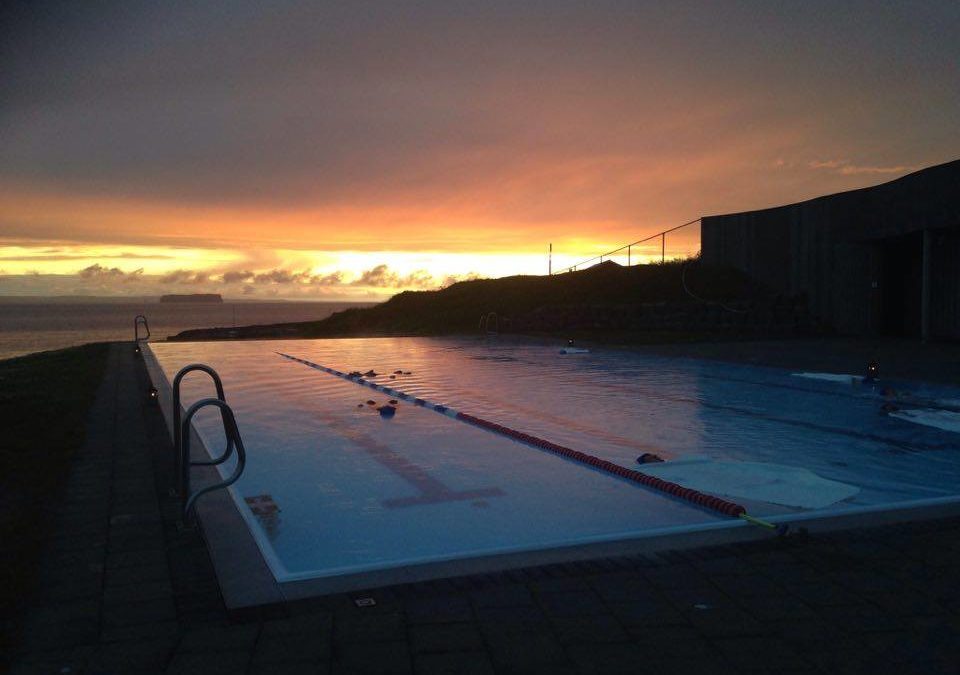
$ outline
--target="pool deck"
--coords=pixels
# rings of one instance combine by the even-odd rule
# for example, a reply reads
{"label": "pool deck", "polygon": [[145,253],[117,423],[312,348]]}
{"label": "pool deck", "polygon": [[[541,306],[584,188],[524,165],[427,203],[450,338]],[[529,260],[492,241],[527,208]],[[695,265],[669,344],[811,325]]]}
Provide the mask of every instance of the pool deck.
{"label": "pool deck", "polygon": [[[86,444],[75,457],[30,611],[22,619],[22,642],[11,673],[272,673],[623,673],[856,672],[955,673],[960,653],[960,518],[940,519],[757,542],[566,563],[341,594],[239,614],[225,609],[205,544],[197,530],[177,527],[178,503],[170,495],[172,450],[159,409],[146,404],[147,373],[127,344],[115,345],[92,411]],[[360,598],[373,598],[373,606],[357,606]]]}

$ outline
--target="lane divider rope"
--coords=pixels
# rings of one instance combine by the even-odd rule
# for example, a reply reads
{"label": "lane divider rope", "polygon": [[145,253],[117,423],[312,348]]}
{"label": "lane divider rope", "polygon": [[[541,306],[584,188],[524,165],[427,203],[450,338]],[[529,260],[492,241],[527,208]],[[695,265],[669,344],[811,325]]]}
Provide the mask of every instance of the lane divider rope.
{"label": "lane divider rope", "polygon": [[627,468],[599,457],[563,446],[552,442],[443,405],[434,403],[399,390],[376,383],[361,376],[355,376],[303,359],[279,352],[274,352],[280,356],[318,370],[375,390],[401,400],[405,400],[447,416],[522,442],[610,474],[654,489],[728,516],[741,518],[753,524],[771,528],[775,526],[757,518],[747,515],[745,506],[632,469]]}

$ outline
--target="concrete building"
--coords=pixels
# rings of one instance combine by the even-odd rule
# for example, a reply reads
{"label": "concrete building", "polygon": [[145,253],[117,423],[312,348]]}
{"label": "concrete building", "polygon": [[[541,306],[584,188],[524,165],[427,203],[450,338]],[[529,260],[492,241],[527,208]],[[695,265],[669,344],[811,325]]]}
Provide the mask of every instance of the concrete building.
{"label": "concrete building", "polygon": [[908,336],[936,339],[960,339],[960,160],[921,170],[882,185],[820,197],[796,204],[742,213],[702,218],[702,257],[705,262],[735,266],[773,289],[785,294],[805,296],[811,313],[843,334]]}

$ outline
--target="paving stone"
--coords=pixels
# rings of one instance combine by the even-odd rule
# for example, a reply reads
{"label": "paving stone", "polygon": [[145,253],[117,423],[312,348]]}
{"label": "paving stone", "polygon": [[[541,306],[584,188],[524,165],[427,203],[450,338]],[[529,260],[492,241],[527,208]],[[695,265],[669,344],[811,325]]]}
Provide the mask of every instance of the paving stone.
{"label": "paving stone", "polygon": [[398,614],[374,614],[366,615],[353,613],[334,617],[334,636],[337,643],[356,642],[372,643],[380,641],[387,642],[402,640],[406,637],[405,625],[402,617]]}
{"label": "paving stone", "polygon": [[538,632],[522,634],[502,633],[485,633],[489,653],[497,669],[512,672],[554,664],[562,664],[566,662],[566,656],[558,640],[552,634]]}
{"label": "paving stone", "polygon": [[320,635],[285,634],[273,636],[262,637],[257,641],[254,653],[254,663],[261,664],[268,663],[301,662],[309,661],[317,663],[328,660],[331,654],[331,642],[329,637]]}
{"label": "paving stone", "polygon": [[626,603],[608,603],[609,611],[626,627],[644,628],[654,626],[686,624],[687,620],[679,610],[665,600],[645,598]]}
{"label": "paving stone", "polygon": [[861,633],[891,631],[903,629],[905,624],[897,618],[872,605],[862,605],[858,606],[845,606],[830,608],[829,612],[825,612],[824,616],[842,631],[850,634]]}
{"label": "paving stone", "polygon": [[719,654],[709,641],[697,630],[689,626],[661,626],[631,631],[633,638],[633,643],[647,656],[658,659],[672,659],[687,660],[698,659],[704,661],[718,658]]}
{"label": "paving stone", "polygon": [[260,633],[260,626],[256,624],[243,624],[235,625],[218,622],[209,624],[194,624],[185,627],[182,632],[182,638],[177,646],[178,652],[203,651],[216,651],[238,649],[244,651],[251,651]]}
{"label": "paving stone", "polygon": [[102,629],[100,635],[101,643],[136,640],[143,640],[167,638],[178,638],[181,633],[180,623],[173,620],[129,625],[123,625],[115,627]]}
{"label": "paving stone", "polygon": [[713,644],[724,654],[725,658],[741,671],[758,670],[783,671],[796,668],[808,668],[813,665],[807,661],[792,647],[784,641],[777,638],[763,637],[742,637],[715,640]]}
{"label": "paving stone", "polygon": [[324,675],[330,672],[330,665],[327,663],[318,663],[308,662],[294,663],[273,663],[259,664],[255,663],[246,671],[248,675]]}
{"label": "paving stone", "polygon": [[470,593],[470,600],[476,608],[497,608],[512,607],[535,606],[533,595],[525,585],[515,584],[497,586],[481,591]]}
{"label": "paving stone", "polygon": [[179,652],[175,654],[164,672],[168,675],[232,675],[245,672],[250,660],[250,653],[241,651],[213,651],[209,652]]}
{"label": "paving stone", "polygon": [[537,594],[536,599],[547,615],[554,616],[577,616],[597,614],[604,614],[608,612],[606,605],[601,601],[598,595],[591,590],[585,591],[572,591]]}
{"label": "paving stone", "polygon": [[590,585],[585,577],[579,576],[564,576],[559,577],[539,579],[532,581],[528,584],[529,589],[537,593],[547,593],[571,591],[589,591]]}
{"label": "paving stone", "polygon": [[109,629],[146,623],[154,623],[176,619],[176,610],[172,598],[168,597],[126,603],[110,604],[104,604],[102,621],[104,629]]}
{"label": "paving stone", "polygon": [[636,645],[625,643],[603,644],[575,645],[568,648],[568,652],[582,673],[604,675],[628,674],[633,675],[639,672],[644,672],[645,664],[644,655]]}
{"label": "paving stone", "polygon": [[119,642],[101,645],[88,663],[88,672],[114,675],[142,673],[147,674],[163,672],[173,650],[175,639],[162,638],[153,640],[145,640],[130,642]]}
{"label": "paving stone", "polygon": [[262,636],[267,637],[286,635],[330,636],[332,632],[333,615],[322,611],[316,613],[270,620],[266,621],[262,624]]}
{"label": "paving stone", "polygon": [[489,658],[485,652],[481,651],[467,652],[430,653],[417,655],[414,659],[414,671],[416,675],[493,675],[495,671]]}
{"label": "paving stone", "polygon": [[511,633],[542,632],[550,628],[545,614],[537,607],[497,607],[477,609],[478,622],[482,632]]}
{"label": "paving stone", "polygon": [[120,586],[169,580],[170,576],[168,567],[165,562],[161,564],[139,565],[115,569],[107,569],[104,578],[106,586]]}
{"label": "paving stone", "polygon": [[467,598],[462,595],[444,594],[412,598],[404,601],[403,606],[406,618],[411,623],[435,623],[471,621],[473,617],[473,610]]}
{"label": "paving stone", "polygon": [[769,623],[761,622],[739,609],[725,607],[723,608],[712,608],[704,610],[694,610],[684,614],[685,618],[696,628],[705,635],[713,637],[758,636],[772,633],[773,629]]}
{"label": "paving stone", "polygon": [[411,658],[407,644],[404,640],[395,642],[355,643],[349,643],[338,647],[332,666],[332,673],[350,673],[360,675],[366,674],[373,675],[405,675],[413,672]]}
{"label": "paving stone", "polygon": [[169,578],[155,581],[145,582],[137,584],[105,587],[102,591],[102,597],[105,604],[119,604],[125,602],[143,601],[169,597],[173,597],[173,588]]}
{"label": "paving stone", "polygon": [[580,643],[615,642],[626,641],[631,638],[616,618],[611,614],[565,617],[557,617],[550,620],[556,634],[563,644]]}
{"label": "paving stone", "polygon": [[416,654],[458,651],[468,651],[481,649],[483,644],[480,632],[474,624],[466,623],[447,623],[443,624],[428,624],[411,626],[409,634],[409,639],[412,652]]}

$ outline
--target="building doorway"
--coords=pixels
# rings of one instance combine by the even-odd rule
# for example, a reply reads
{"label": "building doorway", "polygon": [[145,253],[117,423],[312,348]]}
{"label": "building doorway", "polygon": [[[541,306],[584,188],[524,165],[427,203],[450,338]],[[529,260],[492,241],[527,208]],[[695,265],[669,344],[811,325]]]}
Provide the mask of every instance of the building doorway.
{"label": "building doorway", "polygon": [[921,230],[908,235],[884,239],[881,245],[881,276],[880,283],[881,307],[880,326],[882,334],[903,337],[921,337],[922,298],[923,234]]}

